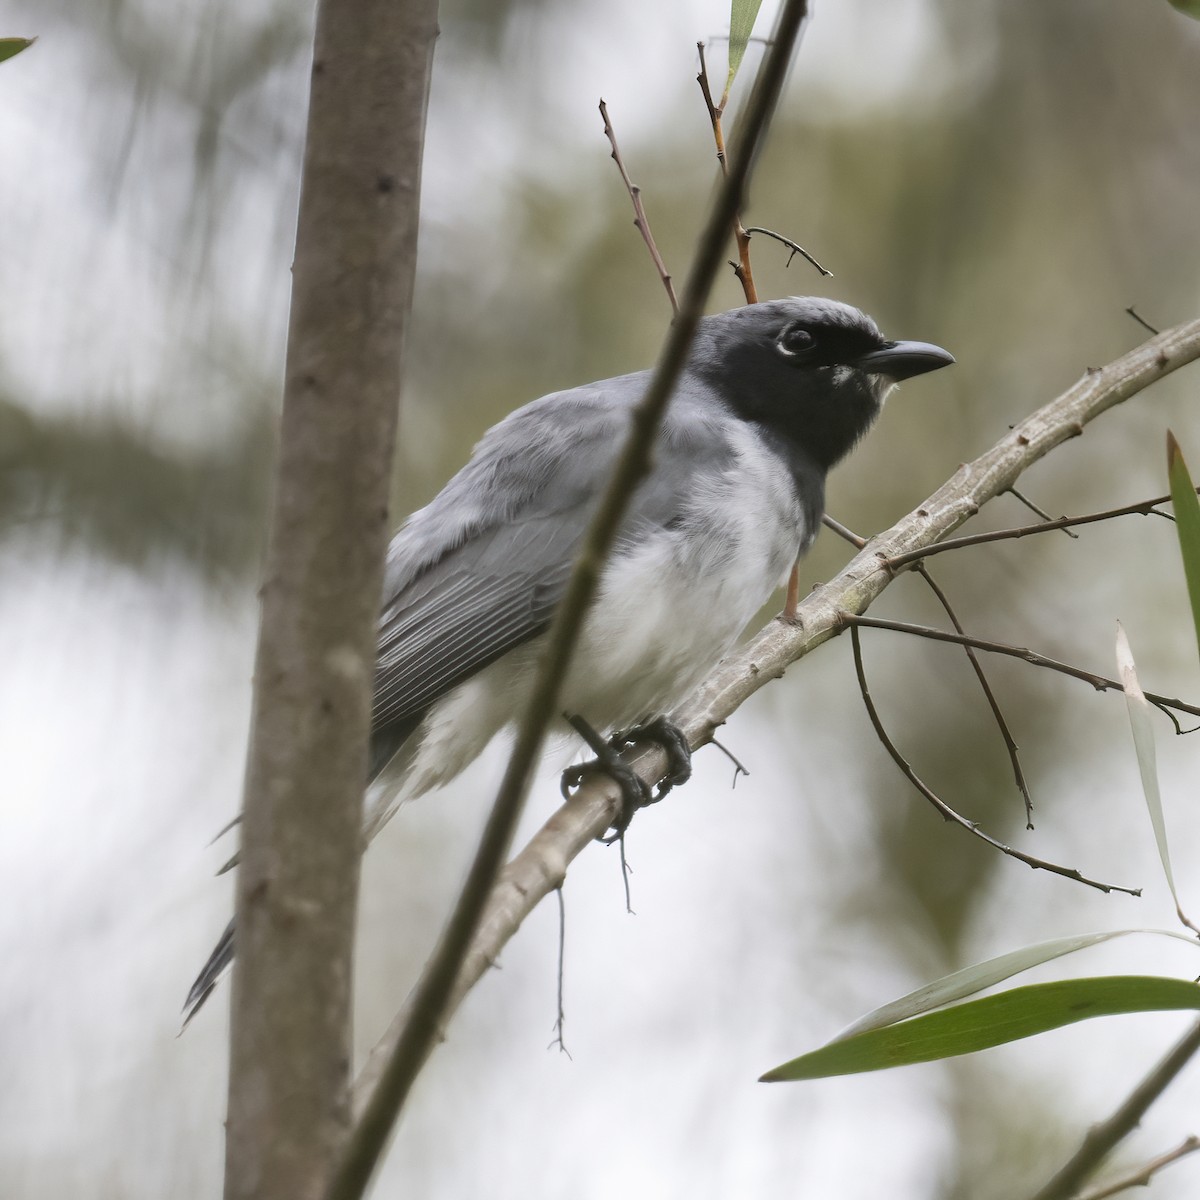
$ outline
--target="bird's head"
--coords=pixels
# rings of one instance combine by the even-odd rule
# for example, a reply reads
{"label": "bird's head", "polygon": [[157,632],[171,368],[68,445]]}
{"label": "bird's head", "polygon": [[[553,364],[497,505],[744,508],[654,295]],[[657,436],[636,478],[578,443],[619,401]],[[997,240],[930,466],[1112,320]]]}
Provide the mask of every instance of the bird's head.
{"label": "bird's head", "polygon": [[717,389],[737,413],[784,438],[826,470],[840,460],[865,433],[879,413],[887,395],[897,382],[949,365],[956,360],[946,351],[931,343],[886,340],[873,320],[859,309],[827,298],[797,297],[746,306],[702,319],[689,368]]}

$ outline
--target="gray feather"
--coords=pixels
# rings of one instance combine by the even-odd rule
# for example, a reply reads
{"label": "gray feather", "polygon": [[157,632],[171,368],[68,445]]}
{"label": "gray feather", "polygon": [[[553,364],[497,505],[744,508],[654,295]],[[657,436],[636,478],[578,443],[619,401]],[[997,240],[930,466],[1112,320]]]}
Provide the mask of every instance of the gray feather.
{"label": "gray feather", "polygon": [[[488,664],[545,630],[563,593],[571,565],[629,427],[631,410],[643,393],[650,373],[640,372],[591,387],[553,394],[524,407],[493,428],[478,446],[471,461],[429,506],[415,514],[396,536],[389,551],[386,600],[383,607],[374,711],[377,751],[396,742],[397,724],[410,730],[427,707]],[[706,467],[718,473],[732,456],[715,423],[689,403],[672,412],[655,448],[658,459],[687,458],[684,470],[656,472],[635,491],[620,537],[634,542],[646,527],[665,527],[680,519],[690,493],[688,485]]]}

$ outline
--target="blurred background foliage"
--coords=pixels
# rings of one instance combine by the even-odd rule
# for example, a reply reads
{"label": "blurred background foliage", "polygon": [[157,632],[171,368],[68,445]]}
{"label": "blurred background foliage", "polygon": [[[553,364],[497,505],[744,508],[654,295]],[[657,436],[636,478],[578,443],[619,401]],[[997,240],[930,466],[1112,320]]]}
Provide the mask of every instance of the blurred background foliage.
{"label": "blurred background foliage", "polygon": [[[86,6],[41,0],[9,11],[5,33],[39,34],[37,46],[0,69],[5,301],[0,308],[0,759],[4,764],[2,1057],[11,1081],[0,1101],[0,1190],[9,1197],[215,1195],[220,1175],[224,1020],[218,1003],[177,1043],[175,1009],[230,900],[209,877],[228,849],[203,846],[237,806],[253,639],[254,593],[271,477],[312,9],[286,0],[110,0]],[[541,912],[463,1012],[401,1131],[378,1194],[525,1196],[833,1195],[987,1200],[1031,1190],[1146,1068],[1169,1036],[1168,1020],[1136,1018],[892,1077],[765,1089],[753,1077],[897,992],[990,953],[1061,933],[1170,920],[1161,893],[1134,905],[1028,871],[943,826],[892,770],[862,716],[846,646],[833,644],[753,700],[726,733],[752,773],[730,800],[725,763],[704,755],[698,783],[633,831],[636,922],[623,918],[612,856],[585,855],[568,887],[568,1062],[542,1052],[553,1015],[554,920]],[[889,333],[947,345],[960,365],[902,389],[867,442],[830,481],[829,511],[864,535],[887,526],[1034,407],[1143,338],[1126,305],[1162,328],[1197,314],[1200,27],[1163,3],[1110,0],[910,0],[882,7],[862,1],[819,5],[754,184],[747,220],[796,237],[835,272],[827,281],[765,239],[754,242],[760,295],[822,292],[864,306]],[[681,277],[715,177],[709,130],[695,81],[694,43],[727,28],[723,3],[444,2],[426,157],[420,273],[394,493],[398,515],[429,499],[489,424],[534,395],[650,364],[670,316],[605,146],[595,105],[603,93],[668,265]],[[883,634],[866,639],[868,671],[892,734],[932,786],[995,834],[1114,882],[1156,883],[1120,702],[1010,662],[987,663],[1022,748],[1039,811],[1029,836],[1001,743],[961,655]],[[971,629],[1109,672],[1114,618],[1125,620],[1147,687],[1197,696],[1183,587],[1167,522],[1135,520],[943,557],[930,564]],[[423,958],[460,871],[496,762],[490,759],[446,797],[403,814],[369,858],[363,904],[361,1043],[369,1047]],[[1164,492],[1164,428],[1200,454],[1194,368],[1110,415],[1030,474],[1026,490],[1053,513],[1110,507]],[[1127,1153],[1149,1157],[1184,1135],[1190,1082],[1166,1100]],[[1093,951],[1092,968],[1196,971],[1176,949]],[[940,622],[918,580],[902,580],[880,611]],[[1185,797],[1195,748],[1162,744],[1168,801]],[[802,569],[806,584],[832,576],[848,550],[827,532]],[[1185,1163],[1154,1185],[1161,1197],[1194,1195],[1199,1168]],[[1178,814],[1177,872],[1195,862],[1195,813]],[[1022,524],[1029,514],[1005,496],[979,523]],[[718,284],[714,310],[741,302],[732,274]],[[553,801],[547,778],[529,820]]]}

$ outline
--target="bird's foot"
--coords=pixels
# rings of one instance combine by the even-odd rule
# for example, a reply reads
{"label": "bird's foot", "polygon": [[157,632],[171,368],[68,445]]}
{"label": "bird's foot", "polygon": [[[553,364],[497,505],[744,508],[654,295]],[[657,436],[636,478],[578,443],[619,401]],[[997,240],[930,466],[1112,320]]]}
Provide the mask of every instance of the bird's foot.
{"label": "bird's foot", "polygon": [[[606,743],[580,716],[568,716],[568,720],[584,739],[596,756],[595,760],[567,768],[561,778],[561,790],[567,799],[588,776],[601,773],[609,775],[618,785],[622,798],[621,810],[609,833],[599,839],[608,845],[621,839],[637,810],[661,800],[677,785],[687,781],[691,774],[691,752],[686,739],[679,728],[662,717],[615,735]],[[653,741],[662,746],[668,757],[668,769],[654,791],[619,755],[625,747],[639,741]]]}
{"label": "bird's foot", "polygon": [[588,777],[598,774],[608,774],[617,784],[621,793],[622,802],[618,817],[611,827],[614,832],[598,839],[608,844],[621,838],[638,809],[654,802],[653,790],[618,756],[622,743],[604,741],[594,729],[578,716],[568,716],[568,720],[584,739],[596,756],[594,760],[569,767],[562,773],[560,786],[564,798],[568,798]]}
{"label": "bird's foot", "polygon": [[685,736],[680,728],[664,716],[659,716],[650,721],[615,735],[610,744],[614,749],[640,742],[654,742],[664,750],[668,760],[667,772],[659,782],[651,803],[656,803],[664,798],[674,787],[686,783],[692,775],[692,758],[691,749]]}

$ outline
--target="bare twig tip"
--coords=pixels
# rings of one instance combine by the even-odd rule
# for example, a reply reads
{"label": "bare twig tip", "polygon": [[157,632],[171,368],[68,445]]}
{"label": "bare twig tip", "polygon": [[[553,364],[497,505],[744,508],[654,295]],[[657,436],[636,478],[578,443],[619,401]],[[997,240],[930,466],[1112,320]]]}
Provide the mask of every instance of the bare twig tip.
{"label": "bare twig tip", "polygon": [[1136,312],[1135,306],[1130,305],[1124,311],[1140,325],[1152,334],[1156,336],[1160,335],[1160,330],[1154,327]]}

